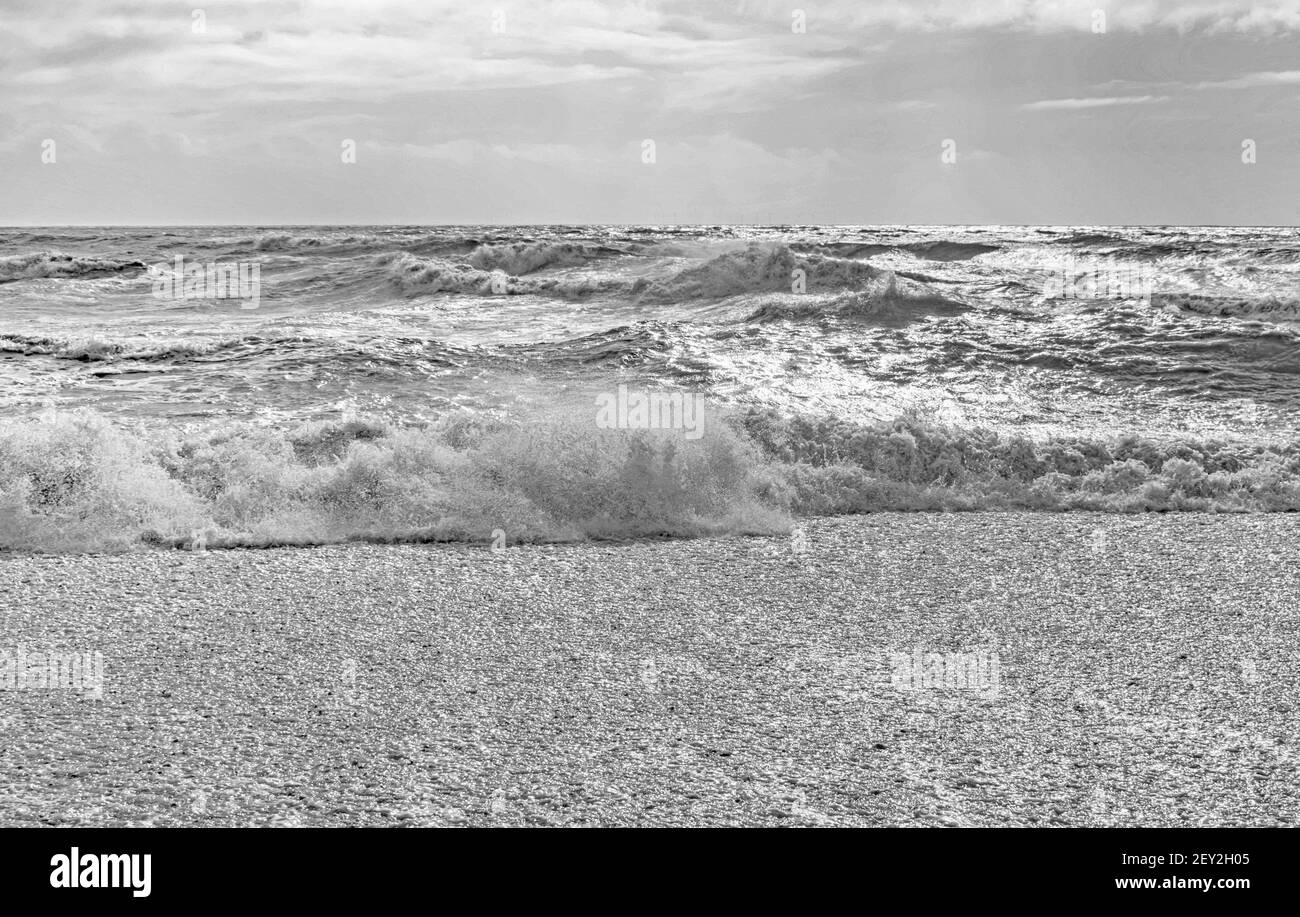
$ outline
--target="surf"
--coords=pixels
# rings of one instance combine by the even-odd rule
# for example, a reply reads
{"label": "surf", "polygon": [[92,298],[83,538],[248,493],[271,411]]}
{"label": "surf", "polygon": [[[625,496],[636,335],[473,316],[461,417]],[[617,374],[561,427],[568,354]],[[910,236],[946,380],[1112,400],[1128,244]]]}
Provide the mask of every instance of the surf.
{"label": "surf", "polygon": [[756,408],[712,409],[706,435],[692,438],[680,430],[599,424],[596,400],[515,416],[452,413],[432,424],[408,425],[363,418],[279,428],[248,423],[209,424],[198,429],[132,429],[94,412],[53,413],[8,424],[0,434],[0,549],[23,551],[123,551],[153,547],[309,545],[345,542],[490,542],[499,533],[513,542],[782,533],[801,517],[888,511],[1155,511],[1300,512],[1300,441],[1265,446],[1230,441],[1128,437],[1036,439],[944,424],[916,413],[869,425],[823,416],[791,416]]}

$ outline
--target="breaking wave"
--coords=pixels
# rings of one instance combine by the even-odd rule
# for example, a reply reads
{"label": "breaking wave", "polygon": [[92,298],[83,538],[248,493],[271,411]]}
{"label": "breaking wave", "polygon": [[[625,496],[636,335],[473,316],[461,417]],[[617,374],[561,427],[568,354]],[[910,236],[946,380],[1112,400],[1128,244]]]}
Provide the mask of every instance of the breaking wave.
{"label": "breaking wave", "polygon": [[244,424],[157,436],[129,431],[90,411],[23,419],[0,429],[0,549],[46,551],[119,550],[148,545],[185,546],[201,535],[209,547],[319,544],[352,540],[489,542],[500,532],[512,541],[787,532],[793,516],[904,510],[1006,509],[1136,511],[1300,511],[1300,443],[1265,446],[1226,441],[1058,438],[1043,441],[947,426],[915,414],[868,426],[828,417],[789,416],[754,408],[715,415],[698,440],[670,431],[599,429],[591,409],[569,406],[524,419],[456,413],[431,426],[402,426],[366,419],[307,424],[288,431]]}
{"label": "breaking wave", "polygon": [[114,341],[92,336],[78,339],[65,339],[7,334],[0,334],[0,353],[13,353],[28,356],[44,356],[84,362],[149,361],[162,361],[209,355],[238,346],[245,341],[255,338],[222,339],[161,342],[137,341]]}
{"label": "breaking wave", "polygon": [[1266,318],[1285,321],[1300,320],[1300,295],[1287,296],[1277,294],[1243,295],[1182,293],[1157,293],[1152,295],[1151,302],[1154,307],[1168,311],[1183,311],[1212,316],[1250,318]]}
{"label": "breaking wave", "polygon": [[608,281],[590,278],[522,278],[502,272],[485,270],[445,260],[423,258],[407,253],[381,255],[378,263],[386,268],[389,283],[406,295],[432,294],[441,292],[487,296],[499,291],[508,295],[522,295],[548,293],[567,298],[576,298],[604,291],[623,288],[625,284],[619,281]]}
{"label": "breaking wave", "polygon": [[830,417],[788,417],[757,408],[732,420],[773,464],[774,472],[789,488],[790,505],[795,512],[820,515],[896,510],[1084,510],[1122,512],[1159,511],[1300,511],[1300,441],[1268,446],[1234,441],[1180,439],[1159,440],[1138,436],[1117,437],[1112,440],[1061,437],[1039,440],[982,429],[960,429],[911,413],[891,422],[865,426]]}
{"label": "breaking wave", "polygon": [[937,261],[955,261],[968,260],[983,254],[1000,250],[1000,246],[980,243],[937,240],[928,242],[903,245],[900,248],[926,260]]}
{"label": "breaking wave", "polygon": [[681,299],[718,299],[750,293],[790,292],[800,270],[807,292],[821,292],[858,288],[883,276],[886,272],[861,261],[812,255],[799,256],[786,244],[752,244],[741,250],[721,254],[700,265],[684,269],[669,278],[656,281],[641,280],[632,285],[631,292],[649,300],[670,301]]}
{"label": "breaking wave", "polygon": [[144,263],[137,260],[122,260],[107,258],[71,255],[48,251],[0,258],[0,283],[4,283],[30,279],[97,277],[144,269]]}
{"label": "breaking wave", "polygon": [[301,248],[311,248],[323,246],[329,241],[324,238],[313,236],[296,236],[286,233],[269,233],[257,237],[252,244],[257,251],[283,251]]}
{"label": "breaking wave", "polygon": [[235,247],[250,246],[253,250],[262,252],[325,251],[335,254],[344,254],[350,251],[362,251],[379,247],[390,247],[399,240],[388,240],[376,233],[349,233],[329,232],[317,234],[296,234],[285,232],[271,232],[262,234],[254,238],[241,240]]}
{"label": "breaking wave", "polygon": [[906,253],[929,261],[963,261],[988,253],[1002,250],[1001,246],[979,242],[963,242],[948,240],[934,240],[925,242],[904,243],[856,242],[840,242],[795,246],[795,250],[830,255],[838,258],[861,259],[883,254]]}
{"label": "breaking wave", "polygon": [[511,275],[519,276],[545,268],[568,267],[580,265],[609,251],[592,245],[579,243],[539,241],[481,245],[470,254],[469,263],[475,268],[488,271],[501,270]]}
{"label": "breaking wave", "polygon": [[1112,233],[1094,232],[1074,232],[1049,241],[1053,244],[1059,245],[1092,246],[1119,245],[1124,242],[1123,237]]}
{"label": "breaking wave", "polygon": [[58,551],[120,549],[147,544],[183,545],[202,534],[209,546],[318,544],[345,541],[491,541],[498,529],[512,541],[779,531],[785,524],[779,511],[762,499],[761,465],[743,438],[724,429],[692,441],[668,433],[596,429],[593,415],[503,421],[461,414],[435,427],[393,427],[361,420],[334,424],[309,424],[289,432],[249,426],[225,427],[151,443],[94,414],[84,412],[11,425],[0,433],[0,548]]}
{"label": "breaking wave", "polygon": [[641,278],[634,281],[607,276],[522,277],[513,272],[528,272],[546,265],[558,266],[560,261],[546,261],[553,256],[561,260],[590,256],[576,254],[585,247],[566,243],[540,247],[479,246],[466,263],[436,258],[425,258],[404,252],[381,255],[377,262],[386,269],[389,282],[406,294],[451,293],[485,295],[500,291],[509,294],[551,294],[572,298],[598,293],[624,293],[643,301],[672,302],[695,299],[720,299],[747,294],[791,291],[798,271],[802,271],[807,291],[818,292],[857,289],[889,274],[862,261],[812,255],[798,256],[785,244],[753,244],[743,249],[720,254],[703,263],[678,270],[658,279]]}
{"label": "breaking wave", "polygon": [[865,289],[838,295],[828,300],[804,295],[788,295],[766,301],[747,317],[746,321],[755,322],[829,318],[833,317],[885,327],[897,327],[927,316],[953,316],[968,311],[970,307],[958,300],[940,295],[923,284],[897,277],[893,272],[886,272],[884,276],[873,279]]}

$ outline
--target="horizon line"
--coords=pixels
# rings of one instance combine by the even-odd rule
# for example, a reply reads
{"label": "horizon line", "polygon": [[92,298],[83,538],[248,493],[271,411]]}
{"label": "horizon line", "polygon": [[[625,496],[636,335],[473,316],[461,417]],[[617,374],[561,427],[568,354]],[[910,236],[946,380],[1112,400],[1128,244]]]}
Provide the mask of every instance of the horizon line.
{"label": "horizon line", "polygon": [[286,223],[75,223],[47,224],[41,223],[0,225],[0,230],[53,229],[238,228],[259,229],[308,228],[425,228],[502,227],[525,228],[568,227],[629,227],[633,226],[790,228],[809,227],[864,228],[930,227],[959,229],[980,228],[1098,228],[1121,229],[1146,228],[1196,228],[1293,229],[1300,228],[1300,224],[1194,223],[852,223],[784,222],[780,223],[631,221],[627,222],[561,222],[478,222],[424,223],[352,223],[330,222]]}

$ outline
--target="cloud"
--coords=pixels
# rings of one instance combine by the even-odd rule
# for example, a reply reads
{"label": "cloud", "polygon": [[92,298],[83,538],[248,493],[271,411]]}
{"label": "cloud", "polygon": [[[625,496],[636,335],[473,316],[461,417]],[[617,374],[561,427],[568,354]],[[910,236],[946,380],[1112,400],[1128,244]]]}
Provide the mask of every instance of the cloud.
{"label": "cloud", "polygon": [[[917,192],[897,180],[917,163],[935,164],[937,138],[962,137],[959,166],[915,180],[934,182],[931,216],[955,204],[1047,199],[1037,192],[1064,137],[1091,163],[1140,142],[1174,152],[1189,164],[1199,144],[1207,159],[1185,171],[1213,178],[1218,154],[1191,123],[1265,112],[1281,138],[1300,136],[1294,105],[1277,88],[1300,84],[1293,51],[1300,27],[1300,0],[908,0],[728,0],[494,0],[489,5],[437,0],[236,0],[204,5],[203,25],[173,0],[1,0],[6,10],[0,72],[0,198],[32,219],[75,219],[84,198],[96,212],[165,214],[170,221],[253,214],[282,218],[418,211],[419,200],[464,201],[465,215],[489,192],[500,215],[523,197],[535,216],[569,203],[573,213],[635,214],[646,201],[699,202],[711,212],[876,213],[876,201],[897,199],[905,217]],[[191,205],[175,191],[199,173],[232,190],[228,199]],[[1194,100],[1194,119],[1182,108],[1134,138],[1130,116]],[[961,189],[977,147],[989,151],[977,190]],[[39,144],[46,137],[59,141],[59,168],[42,166]],[[643,169],[638,150],[643,137],[658,141],[659,162]],[[345,169],[338,150],[352,139],[367,154]],[[69,184],[73,162],[100,179],[84,187]],[[1034,112],[1087,112],[1087,118],[1026,117]],[[176,182],[169,196],[152,179],[162,173]],[[1106,12],[1105,33],[1093,34],[1097,8]],[[806,13],[806,31],[792,30],[796,8]],[[952,219],[974,220],[974,210],[953,211]]]}
{"label": "cloud", "polygon": [[1133,105],[1159,103],[1168,100],[1168,96],[1157,96],[1146,95],[1138,96],[1071,98],[1044,100],[1026,104],[1020,107],[1025,110],[1067,110],[1097,108],[1125,105]]}
{"label": "cloud", "polygon": [[1194,84],[1192,88],[1205,90],[1220,89],[1245,89],[1300,84],[1300,71],[1269,71],[1251,73],[1232,79],[1216,81],[1206,81]]}
{"label": "cloud", "polygon": [[[1025,32],[1094,31],[1094,13],[1105,12],[1105,33],[1159,29],[1187,32],[1270,34],[1300,31],[1300,0],[1127,0],[1123,3],[1100,4],[1095,0],[911,0],[901,3],[894,0],[841,0],[807,7],[808,33],[849,27],[873,29],[886,28],[910,32],[932,32],[950,30],[1006,29]],[[760,3],[743,3],[742,10],[760,9],[771,19],[789,18],[790,3],[779,0]]]}

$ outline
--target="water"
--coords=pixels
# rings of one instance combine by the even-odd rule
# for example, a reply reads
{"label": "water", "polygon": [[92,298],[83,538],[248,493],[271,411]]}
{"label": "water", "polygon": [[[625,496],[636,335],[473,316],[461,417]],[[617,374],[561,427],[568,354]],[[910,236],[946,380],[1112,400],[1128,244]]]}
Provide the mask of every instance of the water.
{"label": "water", "polygon": [[[327,541],[343,538],[534,537],[772,530],[793,514],[899,508],[1296,508],[1294,448],[1300,387],[1300,230],[1287,228],[478,226],[474,227],[85,228],[0,230],[0,504],[0,544],[16,548],[182,542],[201,529],[216,543]],[[593,401],[618,387],[705,397],[714,433],[693,444],[663,432],[595,429]],[[152,264],[184,262],[256,268],[257,297],[201,299],[157,295]]]}

